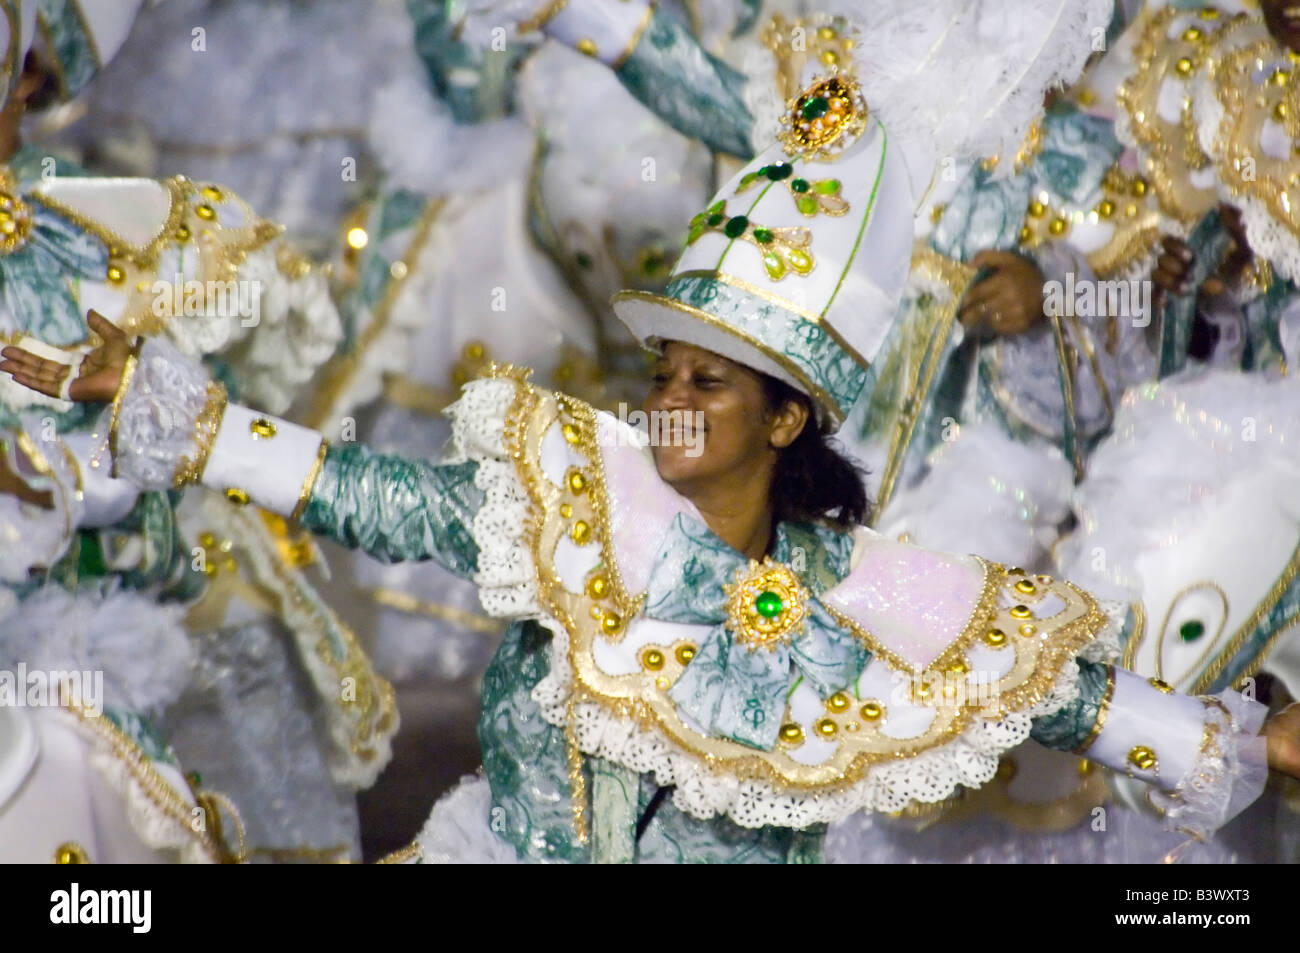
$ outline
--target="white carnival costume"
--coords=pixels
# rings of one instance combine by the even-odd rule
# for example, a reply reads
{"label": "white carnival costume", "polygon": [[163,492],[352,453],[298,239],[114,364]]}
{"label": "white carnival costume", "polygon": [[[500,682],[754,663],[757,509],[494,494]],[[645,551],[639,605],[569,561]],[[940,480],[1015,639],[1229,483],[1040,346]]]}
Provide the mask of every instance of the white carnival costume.
{"label": "white carnival costume", "polygon": [[[707,529],[693,505],[662,482],[635,431],[575,399],[531,386],[521,373],[500,369],[469,385],[453,409],[452,453],[441,463],[377,456],[359,445],[331,447],[316,433],[227,403],[214,436],[197,435],[192,423],[208,403],[206,374],[161,341],[148,341],[117,394],[116,459],[123,476],[144,487],[169,484],[181,475],[303,521],[302,525],[387,560],[433,558],[478,585],[485,611],[514,621],[484,680],[481,732],[486,780],[471,782],[440,804],[410,854],[429,860],[501,855],[504,841],[522,858],[538,860],[771,862],[818,859],[823,825],[860,810],[891,812],[989,782],[1000,754],[1032,736],[1154,783],[1178,825],[1210,831],[1258,791],[1263,763],[1259,708],[1235,697],[1191,698],[1104,664],[1115,648],[1107,615],[1092,597],[1071,585],[978,559],[930,552],[873,533],[782,522],[764,563],[748,562]],[[848,71],[815,79],[789,107],[783,140],[739,171],[697,217],[664,295],[630,291],[615,299],[619,315],[646,345],[685,339],[782,379],[813,398],[821,425],[834,430],[859,394],[869,361],[894,313],[910,259],[913,207],[907,167]],[[798,201],[805,194],[827,197],[809,215]],[[197,474],[181,462],[200,457],[208,462]]]}

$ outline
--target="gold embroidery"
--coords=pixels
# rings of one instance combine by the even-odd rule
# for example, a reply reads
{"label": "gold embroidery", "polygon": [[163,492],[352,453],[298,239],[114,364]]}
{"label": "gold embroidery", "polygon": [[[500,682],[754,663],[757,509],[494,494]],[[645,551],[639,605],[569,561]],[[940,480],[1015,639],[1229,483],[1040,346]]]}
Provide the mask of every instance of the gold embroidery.
{"label": "gold embroidery", "polygon": [[118,456],[117,435],[120,414],[123,402],[131,384],[137,365],[137,356],[133,354],[127,357],[124,367],[121,380],[112,400],[109,433],[109,443],[111,455],[114,462],[111,469],[111,476],[116,477],[116,460]]}
{"label": "gold embroidery", "polygon": [[645,31],[651,22],[655,11],[655,3],[648,3],[641,19],[624,49],[612,63],[610,68],[616,71],[624,65],[636,49]]}
{"label": "gold embroidery", "polygon": [[227,403],[227,390],[219,381],[209,381],[207,385],[207,398],[204,406],[195,420],[195,453],[193,459],[186,455],[181,456],[173,476],[173,487],[177,489],[200,482],[219,431]]}
{"label": "gold embroidery", "polygon": [[[837,752],[823,764],[811,766],[793,761],[782,747],[766,753],[729,741],[699,735],[682,722],[667,692],[679,671],[672,656],[664,652],[663,669],[608,676],[593,662],[592,647],[607,635],[602,624],[603,611],[588,593],[568,592],[552,566],[556,547],[568,528],[558,511],[564,490],[552,482],[540,467],[541,442],[553,426],[573,427],[573,446],[584,456],[591,502],[598,505],[595,533],[615,609],[625,621],[640,611],[640,602],[629,597],[618,573],[608,515],[602,460],[595,438],[595,411],[572,398],[543,395],[510,371],[499,368],[495,377],[513,377],[519,386],[506,419],[505,444],[531,502],[526,530],[538,574],[538,592],[543,608],[569,632],[569,662],[575,675],[568,710],[572,721],[575,706],[592,702],[653,729],[684,749],[732,776],[766,778],[787,787],[807,790],[837,787],[858,780],[874,763],[908,757],[952,739],[968,728],[974,719],[996,720],[1045,698],[1061,669],[1107,622],[1092,598],[1065,583],[1045,584],[1034,603],[1050,592],[1065,604],[1054,616],[1035,619],[1044,637],[1023,638],[1014,643],[1015,662],[999,681],[993,698],[980,705],[937,707],[933,726],[919,738],[900,740],[883,735],[879,721],[837,734]],[[962,634],[928,668],[939,669],[957,663],[991,623],[1011,630],[1010,609],[995,607],[998,592],[1016,582],[995,565],[984,563],[985,588]],[[899,672],[916,670],[845,617],[831,614]]]}

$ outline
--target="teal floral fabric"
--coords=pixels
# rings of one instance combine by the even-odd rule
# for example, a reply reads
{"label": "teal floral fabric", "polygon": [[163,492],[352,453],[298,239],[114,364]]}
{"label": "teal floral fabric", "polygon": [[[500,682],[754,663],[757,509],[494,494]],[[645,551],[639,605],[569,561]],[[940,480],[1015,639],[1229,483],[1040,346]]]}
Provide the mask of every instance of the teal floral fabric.
{"label": "teal floral fabric", "polygon": [[615,70],[622,83],[635,97],[671,126],[687,136],[701,140],[714,149],[747,159],[753,154],[749,137],[753,122],[742,99],[745,77],[703,50],[687,28],[670,14],[657,9],[640,39],[624,63]]}
{"label": "teal floral fabric", "polygon": [[1054,714],[1035,719],[1031,731],[1031,737],[1048,748],[1065,751],[1077,751],[1090,736],[1097,721],[1106,695],[1112,666],[1079,660],[1079,694],[1077,699]]}
{"label": "teal floral fabric", "polygon": [[360,444],[330,447],[302,518],[302,527],[352,548],[360,548],[384,562],[435,558],[452,572],[468,579],[477,569],[478,549],[471,532],[472,521],[483,503],[483,493],[473,484],[478,465],[472,461],[460,464],[444,465],[377,454]]}

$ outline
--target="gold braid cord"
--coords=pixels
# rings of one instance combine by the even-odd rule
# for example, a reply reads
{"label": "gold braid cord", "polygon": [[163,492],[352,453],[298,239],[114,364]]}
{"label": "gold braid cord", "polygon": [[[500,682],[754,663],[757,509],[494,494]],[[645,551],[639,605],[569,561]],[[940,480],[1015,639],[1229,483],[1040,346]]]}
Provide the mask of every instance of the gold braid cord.
{"label": "gold braid cord", "polygon": [[[504,443],[531,502],[526,534],[535,562],[540,605],[569,634],[568,659],[573,676],[567,705],[570,747],[576,747],[582,736],[572,728],[583,705],[594,704],[653,733],[720,776],[770,781],[777,789],[810,792],[841,789],[863,778],[873,765],[907,759],[953,740],[978,720],[995,721],[1032,707],[1048,696],[1064,668],[1108,623],[1092,597],[1071,585],[984,562],[984,589],[963,630],[924,673],[915,671],[855,622],[835,612],[836,621],[863,642],[875,659],[914,682],[913,704],[932,705],[936,714],[929,729],[917,737],[898,739],[884,735],[889,698],[852,698],[853,686],[831,698],[815,728],[820,741],[833,744],[834,752],[813,766],[792,759],[784,741],[768,752],[695,731],[682,720],[667,693],[699,646],[690,641],[636,647],[642,664],[636,673],[612,675],[601,669],[592,652],[602,642],[615,646],[626,638],[628,624],[641,610],[644,597],[629,594],[617,567],[595,410],[580,401],[536,388],[515,368],[493,367],[488,376],[514,380],[517,390],[507,417]],[[943,705],[939,678],[973,670],[967,652],[977,647],[1013,652],[1006,674],[975,703]],[[554,563],[558,545],[566,538],[582,547],[598,547],[598,557],[580,592],[568,589]],[[549,477],[541,465],[542,442],[557,427],[571,453],[562,486]],[[581,771],[572,771],[575,788]]]}

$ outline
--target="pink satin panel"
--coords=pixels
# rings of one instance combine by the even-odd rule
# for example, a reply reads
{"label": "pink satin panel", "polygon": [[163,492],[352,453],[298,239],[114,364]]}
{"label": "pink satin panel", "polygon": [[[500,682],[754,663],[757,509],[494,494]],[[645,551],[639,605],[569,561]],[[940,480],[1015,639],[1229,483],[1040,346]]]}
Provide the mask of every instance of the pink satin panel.
{"label": "pink satin panel", "polygon": [[606,413],[597,414],[599,444],[604,467],[617,565],[630,595],[636,595],[646,589],[654,559],[675,517],[682,512],[703,523],[696,508],[664,482],[658,475],[650,451],[631,444],[634,429]]}
{"label": "pink satin panel", "polygon": [[984,575],[982,565],[972,557],[961,557],[927,550],[876,536],[862,538],[858,545],[865,550],[857,567],[840,583],[823,595],[823,602],[853,619],[893,653],[920,669],[932,663],[964,630],[983,590]]}

